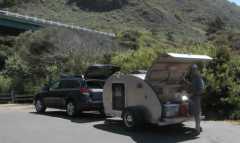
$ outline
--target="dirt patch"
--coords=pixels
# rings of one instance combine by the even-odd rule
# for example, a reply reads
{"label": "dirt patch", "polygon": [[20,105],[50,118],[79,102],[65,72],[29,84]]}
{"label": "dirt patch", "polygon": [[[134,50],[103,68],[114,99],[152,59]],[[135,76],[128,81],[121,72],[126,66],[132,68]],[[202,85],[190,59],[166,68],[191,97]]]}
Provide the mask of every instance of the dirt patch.
{"label": "dirt patch", "polygon": [[236,125],[240,125],[240,120],[227,120],[226,122]]}
{"label": "dirt patch", "polygon": [[29,104],[0,104],[0,111],[33,111],[34,109],[33,105]]}

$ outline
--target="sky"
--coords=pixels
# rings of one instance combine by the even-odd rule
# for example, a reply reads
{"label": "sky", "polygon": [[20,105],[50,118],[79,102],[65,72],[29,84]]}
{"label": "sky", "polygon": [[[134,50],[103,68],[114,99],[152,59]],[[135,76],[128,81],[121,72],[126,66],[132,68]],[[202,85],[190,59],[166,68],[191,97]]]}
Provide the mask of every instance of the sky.
{"label": "sky", "polygon": [[234,2],[239,5],[240,5],[240,0],[230,0],[228,1]]}

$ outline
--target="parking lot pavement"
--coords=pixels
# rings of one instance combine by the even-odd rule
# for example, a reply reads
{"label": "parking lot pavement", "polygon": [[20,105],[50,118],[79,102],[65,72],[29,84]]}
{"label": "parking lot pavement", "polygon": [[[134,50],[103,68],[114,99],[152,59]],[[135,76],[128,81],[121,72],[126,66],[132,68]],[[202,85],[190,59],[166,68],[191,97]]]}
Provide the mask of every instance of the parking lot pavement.
{"label": "parking lot pavement", "polygon": [[69,118],[66,116],[64,111],[54,110],[48,110],[46,114],[40,115],[35,113],[31,105],[16,105],[13,104],[9,105],[0,105],[0,143],[76,143],[103,143],[101,142],[108,143],[239,143],[240,137],[240,126],[239,126],[224,122],[209,121],[205,121],[202,123],[203,131],[200,136],[193,136],[192,132],[193,122],[184,123],[183,125],[162,127],[148,126],[140,131],[132,132],[126,131],[122,124],[121,120],[109,120],[105,123],[103,118],[99,115],[95,113],[82,113],[78,118]]}

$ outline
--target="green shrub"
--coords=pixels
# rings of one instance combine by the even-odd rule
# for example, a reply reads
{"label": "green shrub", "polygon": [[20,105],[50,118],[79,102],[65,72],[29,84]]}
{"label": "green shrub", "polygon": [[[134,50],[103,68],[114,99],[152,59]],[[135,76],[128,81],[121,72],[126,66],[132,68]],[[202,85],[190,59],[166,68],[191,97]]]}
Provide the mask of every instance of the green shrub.
{"label": "green shrub", "polygon": [[6,54],[4,52],[0,51],[0,71],[4,69],[5,67],[5,62],[7,58]]}
{"label": "green shrub", "polygon": [[126,52],[120,53],[115,54],[111,56],[111,63],[120,66],[123,72],[130,72],[136,70],[143,69],[147,70],[151,65],[154,60],[161,54],[170,52],[181,53],[205,54],[207,55],[214,56],[216,53],[216,48],[212,45],[208,43],[202,44],[197,43],[189,45],[185,44],[182,46],[175,47],[161,43],[151,42],[153,41],[149,40],[144,39],[143,41],[146,41],[143,43],[148,44],[149,41],[151,46],[152,47],[146,48],[144,46],[140,46],[140,48],[136,50],[130,50]]}
{"label": "green shrub", "polygon": [[240,72],[239,67],[240,64],[232,57],[234,57],[227,48],[220,48],[217,53],[216,57],[213,61],[209,63],[204,71],[204,78],[205,76],[207,82],[206,83],[207,86],[205,95],[203,97],[203,110],[207,115],[212,116],[213,113],[216,118],[230,118],[231,114],[238,108],[239,108],[240,98],[239,93],[240,95],[240,83],[239,76],[238,76]]}
{"label": "green shrub", "polygon": [[135,51],[130,51],[126,53],[120,54],[118,54],[112,57],[112,64],[114,64],[120,66],[123,72],[129,72],[140,69],[145,69],[149,68],[149,67],[153,61],[157,56],[157,54],[156,49],[152,48],[146,49],[148,48],[140,48],[139,50]]}
{"label": "green shrub", "polygon": [[223,18],[217,17],[216,18],[216,19],[208,24],[207,35],[215,34],[217,32],[225,29],[226,25],[222,19]]}
{"label": "green shrub", "polygon": [[137,31],[125,31],[123,32],[122,32],[117,35],[119,43],[125,47],[130,48],[128,49],[136,50],[140,48],[140,39],[143,35],[143,34]]}
{"label": "green shrub", "polygon": [[5,76],[1,75],[0,76],[0,93],[6,93],[10,92],[12,83],[12,80],[9,78]]}
{"label": "green shrub", "polygon": [[240,109],[233,111],[230,116],[230,119],[233,120],[240,120]]}
{"label": "green shrub", "polygon": [[1,0],[0,3],[0,7],[11,7],[19,5],[19,4],[23,4],[29,2],[36,2],[41,0]]}
{"label": "green shrub", "polygon": [[69,3],[77,3],[80,8],[90,11],[109,11],[111,10],[120,8],[126,4],[127,4],[127,0],[69,0],[68,4]]}
{"label": "green shrub", "polygon": [[8,6],[13,6],[17,4],[18,0],[3,0],[3,3],[4,5],[10,7]]}

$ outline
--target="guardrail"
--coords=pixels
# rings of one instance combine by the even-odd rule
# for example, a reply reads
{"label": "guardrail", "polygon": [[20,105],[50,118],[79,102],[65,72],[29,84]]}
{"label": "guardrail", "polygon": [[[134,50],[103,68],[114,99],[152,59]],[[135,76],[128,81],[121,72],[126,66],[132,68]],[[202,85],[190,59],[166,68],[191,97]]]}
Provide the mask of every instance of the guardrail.
{"label": "guardrail", "polygon": [[1,95],[0,93],[0,103],[32,103],[33,101],[33,96],[19,95],[15,95],[7,94]]}
{"label": "guardrail", "polygon": [[45,25],[49,25],[61,27],[67,28],[75,30],[78,30],[90,32],[104,35],[112,37],[115,37],[115,34],[113,33],[103,32],[87,28],[79,26],[78,26],[71,24],[72,25],[68,24],[65,24],[61,22],[51,21],[52,20],[47,20],[40,18],[24,15],[22,15],[18,13],[9,12],[9,11],[0,10],[0,14],[3,15],[16,18],[26,20],[30,22],[33,22],[37,24]]}

